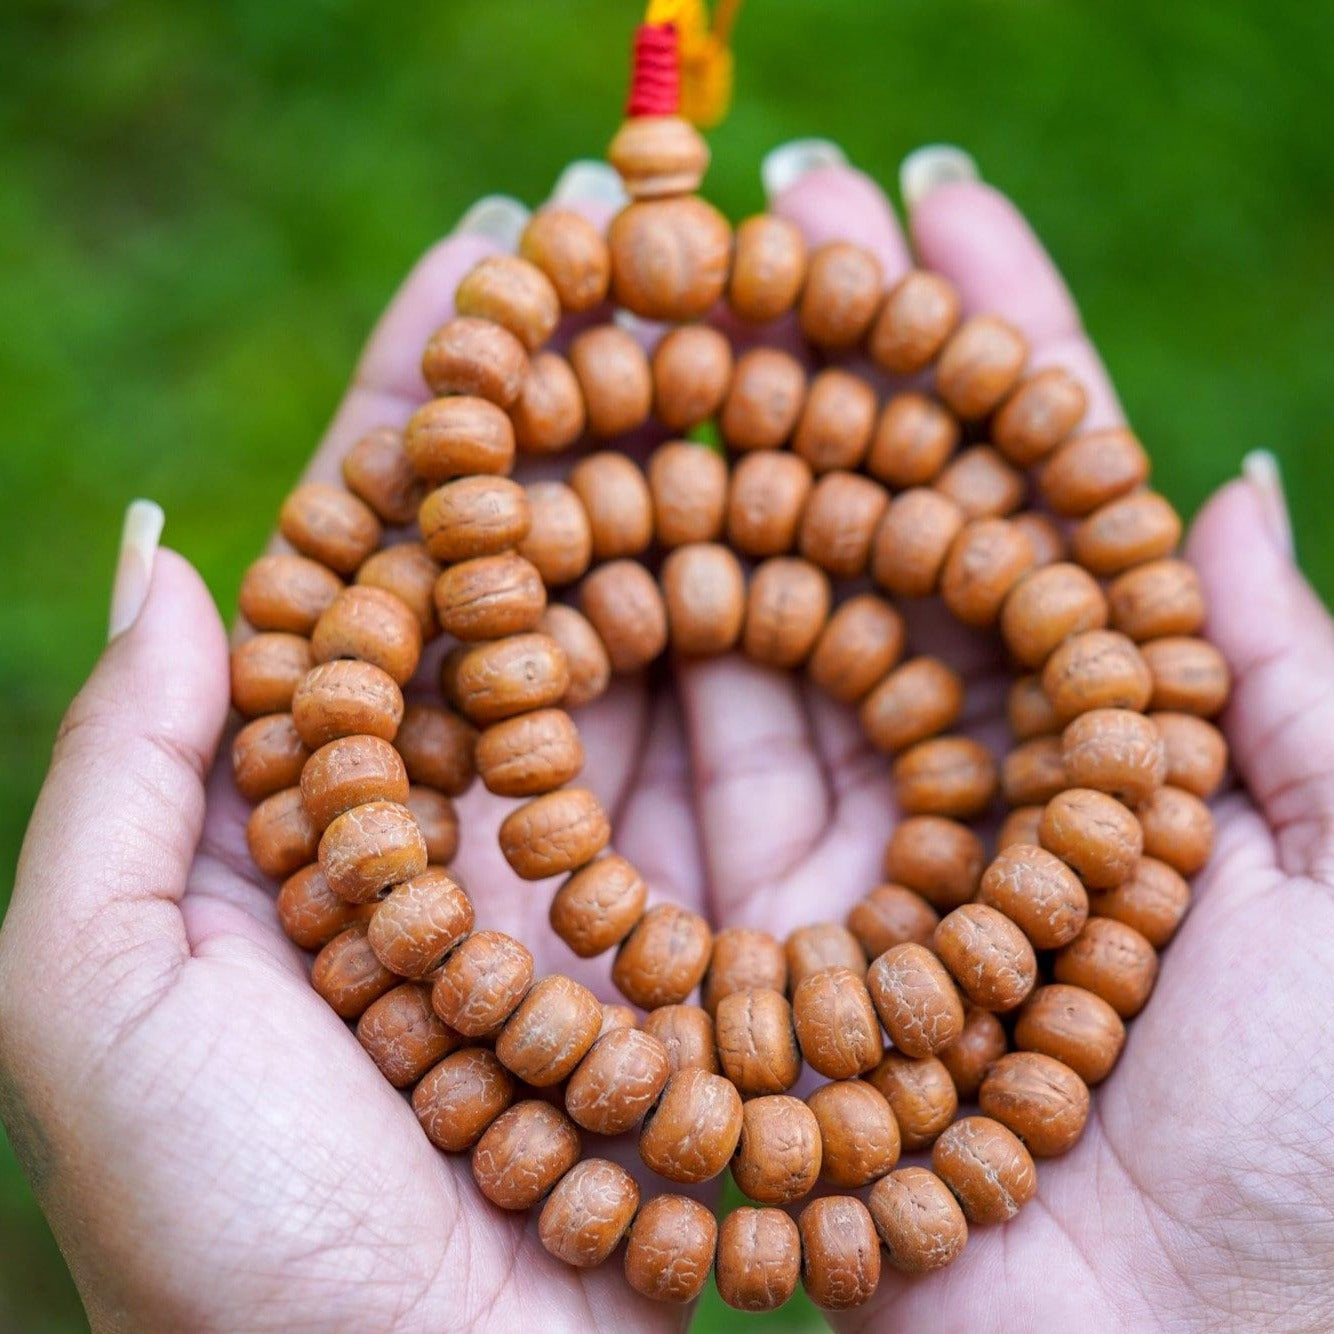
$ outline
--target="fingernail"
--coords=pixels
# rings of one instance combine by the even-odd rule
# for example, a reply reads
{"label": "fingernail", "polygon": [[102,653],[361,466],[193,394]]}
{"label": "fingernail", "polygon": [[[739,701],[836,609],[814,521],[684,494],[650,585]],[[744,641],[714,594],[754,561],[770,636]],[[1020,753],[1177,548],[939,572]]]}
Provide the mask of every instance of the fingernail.
{"label": "fingernail", "polygon": [[504,195],[487,195],[478,200],[465,211],[454,229],[454,235],[465,234],[487,237],[506,249],[514,249],[530,216],[530,210],[517,199]]}
{"label": "fingernail", "polygon": [[782,194],[804,176],[819,169],[849,165],[847,156],[838,144],[823,138],[803,138],[789,141],[771,150],[763,159],[761,165],[761,180],[766,197],[771,200]]}
{"label": "fingernail", "polygon": [[930,144],[917,149],[905,157],[900,167],[900,191],[906,208],[911,211],[929,194],[942,186],[953,183],[980,180],[980,175],[975,160],[964,149],[948,144]]}
{"label": "fingernail", "polygon": [[579,159],[568,164],[557,179],[551,194],[552,202],[566,204],[590,203],[603,204],[618,210],[629,201],[621,176],[608,163],[590,159]]}
{"label": "fingernail", "polygon": [[153,501],[138,498],[128,506],[125,516],[111,600],[108,641],[113,640],[132,626],[142,609],[148,593],[154,557],[160,540],[165,520],[164,511]]}
{"label": "fingernail", "polygon": [[1293,532],[1279,463],[1275,454],[1265,448],[1249,452],[1242,461],[1242,473],[1247,482],[1254,488],[1272,536],[1281,549],[1291,557],[1294,550]]}

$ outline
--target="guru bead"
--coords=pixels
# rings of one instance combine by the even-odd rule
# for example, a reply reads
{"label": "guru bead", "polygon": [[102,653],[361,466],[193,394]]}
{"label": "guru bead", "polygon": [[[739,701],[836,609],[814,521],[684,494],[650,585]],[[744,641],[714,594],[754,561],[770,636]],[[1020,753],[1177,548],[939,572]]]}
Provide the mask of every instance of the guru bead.
{"label": "guru bead", "polygon": [[792,1010],[786,998],[776,989],[752,988],[731,993],[720,1000],[714,1015],[716,1043],[723,1072],[742,1095],[783,1093],[794,1085],[801,1073],[802,1061],[793,1027]]}
{"label": "guru bead", "polygon": [[949,408],[966,421],[985,417],[1005,398],[1018,382],[1027,357],[1027,342],[1017,329],[995,316],[979,315],[967,319],[944,345],[936,369],[936,390]]}
{"label": "guru bead", "polygon": [[350,575],[379,544],[381,533],[380,523],[368,505],[343,489],[325,482],[307,482],[296,488],[283,503],[279,517],[279,531],[299,552],[343,575]]}
{"label": "guru bead", "polygon": [[342,580],[323,564],[296,554],[270,554],[259,558],[246,571],[239,590],[238,603],[240,612],[254,629],[309,635],[319,617],[343,587]]}
{"label": "guru bead", "polygon": [[855,469],[859,467],[869,445],[877,407],[874,390],[862,379],[851,372],[836,367],[823,370],[813,377],[792,441],[792,450],[808,462],[817,474],[838,469]]}
{"label": "guru bead", "polygon": [[315,752],[306,763],[301,774],[302,799],[314,823],[323,830],[338,816],[366,802],[381,800],[403,804],[408,796],[408,776],[398,752],[387,742],[375,736],[350,736],[330,742]]}
{"label": "guru bead", "polygon": [[602,1020],[601,1007],[591,990],[558,973],[541,979],[533,986],[497,1036],[495,1050],[499,1059],[522,1083],[541,1088],[559,1083],[569,1076],[598,1037]]}
{"label": "guru bead", "polygon": [[1132,927],[1109,918],[1090,918],[1079,935],[1054,956],[1053,973],[1058,982],[1085,988],[1106,1001],[1123,1020],[1134,1017],[1147,1001],[1157,976],[1158,959],[1153,947]]}
{"label": "guru bead", "polygon": [[674,1182],[692,1184],[713,1178],[726,1167],[736,1149],[742,1126],[742,1100],[735,1086],[724,1077],[693,1069],[672,1074],[640,1134],[639,1151],[647,1167]]}
{"label": "guru bead", "polygon": [[801,230],[789,220],[770,214],[762,214],[745,219],[737,228],[727,295],[731,309],[740,319],[753,323],[763,323],[777,318],[792,308],[800,291],[806,272],[806,244]]}
{"label": "guru bead", "polygon": [[1141,710],[1149,703],[1152,687],[1150,671],[1138,649],[1127,637],[1115,631],[1089,630],[1072,636],[1055,649],[1043,670],[1042,683],[1058,721],[1064,725],[1078,715],[1097,709]]}
{"label": "guru bead", "polygon": [[441,573],[434,586],[434,602],[441,626],[447,633],[463,641],[494,639],[530,630],[535,627],[546,605],[546,591],[539,570],[517,553],[508,552],[459,562]]}
{"label": "guru bead", "polygon": [[955,1122],[936,1141],[932,1154],[932,1167],[957,1198],[969,1222],[980,1225],[1005,1222],[1014,1217],[1036,1192],[1037,1178],[1032,1158],[1017,1137],[1002,1124],[986,1116],[970,1116]]}
{"label": "guru bead", "polygon": [[501,796],[522,797],[545,793],[573,779],[583,767],[584,751],[578,730],[568,713],[561,709],[541,709],[496,723],[482,732],[476,743],[475,760],[479,775],[488,790]]}
{"label": "guru bead", "polygon": [[911,1152],[927,1148],[954,1119],[958,1110],[958,1097],[955,1085],[943,1060],[933,1056],[915,1058],[891,1049],[865,1078],[886,1100],[894,1115],[904,1150]]}
{"label": "guru bead", "polygon": [[935,908],[945,911],[967,902],[976,894],[984,863],[983,843],[972,830],[957,821],[934,816],[914,816],[900,821],[888,841],[882,867],[888,879],[916,892]]}
{"label": "guru bead", "polygon": [[277,632],[265,632],[248,639],[232,651],[230,662],[230,688],[232,705],[245,717],[290,711],[294,694],[299,684],[314,663],[309,641],[297,635]]}
{"label": "guru bead", "polygon": [[315,749],[340,737],[366,735],[393,742],[398,734],[405,712],[404,699],[398,683],[382,669],[371,663],[352,659],[338,659],[314,666],[298,684],[292,698],[292,722],[305,745]]}
{"label": "guru bead", "polygon": [[791,551],[795,545],[802,512],[813,483],[812,471],[802,459],[784,451],[763,450],[742,456],[734,465],[728,494],[726,524],[728,542],[739,553],[758,558],[779,555]]}
{"label": "guru bead", "polygon": [[246,826],[246,839],[251,858],[262,873],[273,878],[286,877],[314,860],[319,841],[319,830],[305,808],[299,788],[291,787],[276,792],[259,802],[249,816]]}
{"label": "guru bead", "polygon": [[815,1071],[832,1079],[849,1079],[873,1067],[881,1055],[881,1038],[871,997],[859,972],[845,967],[829,967],[809,975],[796,986],[792,998],[793,1017],[797,1038],[806,1061]]}
{"label": "guru bead", "polygon": [[637,561],[620,558],[599,566],[586,576],[580,587],[580,607],[605,647],[613,671],[623,674],[634,672],[648,665],[665,650],[668,640],[667,610],[660,590],[652,575]]}
{"label": "guru bead", "polygon": [[1064,862],[1044,848],[1021,844],[1000,850],[982,875],[977,900],[1017,923],[1037,950],[1058,948],[1077,936],[1088,915],[1089,899],[1082,883]]}
{"label": "guru bead", "polygon": [[596,630],[585,616],[574,608],[561,604],[550,604],[539,621],[539,630],[553,641],[564,654],[567,668],[567,684],[558,701],[571,709],[579,708],[602,696],[610,683],[612,667],[606,647]]}
{"label": "guru bead", "polygon": [[818,247],[811,255],[798,309],[798,318],[802,332],[809,341],[822,348],[837,349],[849,348],[859,342],[874,316],[882,295],[882,269],[876,257],[867,250],[848,242],[834,241]]}
{"label": "guru bead", "polygon": [[438,329],[427,342],[421,362],[422,375],[432,392],[438,395],[473,396],[507,409],[518,397],[529,363],[523,343],[510,331],[488,319],[457,316]]}
{"label": "guru bead", "polygon": [[588,329],[574,340],[569,351],[570,361],[584,396],[589,431],[598,438],[609,438],[635,429],[647,420],[652,406],[652,376],[647,356],[634,336],[615,325],[606,324]]}
{"label": "guru bead", "polygon": [[867,471],[874,477],[896,490],[929,484],[937,478],[959,442],[960,428],[956,419],[931,397],[915,392],[906,392],[890,397],[879,417],[865,462]]}
{"label": "guru bead", "polygon": [[548,589],[574,582],[586,572],[592,560],[593,536],[588,514],[575,491],[563,482],[541,481],[528,484],[525,490],[530,521],[528,530],[517,542],[517,552],[536,567]]}
{"label": "guru bead", "polygon": [[607,159],[620,175],[630,196],[636,199],[649,199],[687,194],[697,188],[709,163],[709,150],[704,139],[690,122],[675,114],[630,115],[620,126],[607,151]]}
{"label": "guru bead", "polygon": [[400,687],[410,680],[419,662],[422,648],[422,634],[419,620],[401,599],[379,588],[353,586],[343,590],[317,622],[311,640],[311,649],[316,662],[326,662],[339,658],[354,658],[369,662],[385,671]]}
{"label": "guru bead", "polygon": [[720,299],[727,277],[732,235],[726,219],[711,205],[695,195],[631,203],[612,220],[607,235],[612,261],[612,294],[617,304],[648,320],[680,322],[701,317]]}
{"label": "guru bead", "polygon": [[905,275],[887,294],[867,338],[867,351],[876,363],[894,375],[912,375],[923,369],[935,358],[958,323],[960,311],[959,298],[951,284],[940,275],[915,269]]}
{"label": "guru bead", "polygon": [[435,980],[432,995],[433,1008],[446,1024],[467,1037],[485,1037],[499,1030],[527,992],[532,982],[534,967],[532,955],[520,942],[501,932],[486,929],[470,935],[447,956]]}
{"label": "guru bead", "polygon": [[652,502],[653,526],[658,541],[664,548],[717,539],[722,534],[727,505],[728,481],[727,464],[719,454],[708,447],[685,441],[670,441],[655,450],[649,461],[647,476]]}
{"label": "guru bead", "polygon": [[736,360],[731,383],[718,421],[724,438],[731,448],[742,451],[777,448],[786,441],[795,427],[806,392],[806,377],[801,365],[792,355],[775,348],[759,347],[747,351]]}
{"label": "guru bead", "polygon": [[553,284],[539,267],[523,258],[505,253],[484,257],[460,281],[453,296],[457,315],[490,320],[510,331],[531,352],[541,346],[554,332],[561,313],[559,297]]}
{"label": "guru bead", "polygon": [[499,832],[500,849],[513,870],[523,879],[533,880],[573,870],[589,862],[606,847],[611,835],[610,820],[595,795],[585,788],[567,787],[531,799],[513,811],[502,821]]}
{"label": "guru bead", "polygon": [[743,652],[752,660],[769,666],[791,668],[805,661],[815,644],[828,616],[831,594],[828,578],[818,567],[805,560],[783,557],[775,557],[761,563],[753,572],[749,583],[742,639]]}
{"label": "guru bead", "polygon": [[633,865],[623,857],[611,852],[576,871],[553,896],[549,921],[557,935],[580,957],[592,957],[619,943],[642,917],[647,896],[647,886]]}
{"label": "guru bead", "polygon": [[743,1104],[741,1132],[731,1170],[736,1185],[750,1200],[773,1205],[790,1203],[808,1194],[817,1183],[822,1161],[821,1131],[816,1116],[799,1098],[780,1094],[750,1098]]}
{"label": "guru bead", "polygon": [[256,801],[298,783],[302,769],[310,754],[295,725],[291,714],[279,713],[260,717],[247,724],[235,736],[232,746],[232,769],[237,791],[249,801]]}
{"label": "guru bead", "polygon": [[717,1224],[712,1212],[697,1202],[684,1196],[664,1194],[651,1199],[641,1207],[630,1229],[624,1263],[626,1280],[635,1291],[654,1300],[684,1304],[693,1301],[705,1287],[712,1265],[717,1236]]}
{"label": "guru bead", "polygon": [[772,990],[781,993],[786,990],[788,970],[784,949],[773,936],[765,931],[743,927],[727,927],[715,933],[711,959],[702,992],[702,1006],[712,1014],[725,996],[755,988]]}
{"label": "guru bead", "polygon": [[1040,371],[1020,382],[998,411],[991,424],[991,437],[999,450],[1012,462],[1021,467],[1029,467],[1046,457],[1069,436],[1084,415],[1087,405],[1087,395],[1082,385],[1064,369],[1052,367]]}
{"label": "guru bead", "polygon": [[887,602],[872,594],[859,594],[845,601],[827,621],[806,668],[811,680],[827,694],[842,703],[857,703],[893,667],[901,655],[904,642],[904,624],[901,615]]}
{"label": "guru bead", "polygon": [[869,1083],[857,1078],[823,1084],[808,1097],[807,1104],[819,1124],[821,1141],[821,1177],[832,1185],[845,1188],[858,1188],[882,1177],[897,1163],[900,1150],[900,1137],[897,1122],[884,1096]]}
{"label": "guru bead", "polygon": [[311,986],[341,1018],[350,1020],[359,1017],[371,1003],[390,989],[396,982],[394,975],[380,963],[368,945],[365,922],[356,922],[329,941],[318,953],[312,965]]}
{"label": "guru bead", "polygon": [[409,982],[395,987],[377,999],[364,1011],[357,1025],[357,1038],[388,1082],[396,1088],[403,1088],[416,1083],[424,1073],[459,1044],[460,1038],[439,1020],[430,1006],[429,988]]}
{"label": "guru bead", "polygon": [[533,357],[518,398],[509,410],[518,449],[526,455],[539,456],[557,454],[577,442],[585,430],[587,416],[583,393],[575,372],[565,358],[553,352],[543,352]]}
{"label": "guru bead", "polygon": [[731,343],[721,332],[702,323],[678,327],[663,337],[653,352],[651,363],[654,382],[654,402],[657,419],[672,432],[685,431],[715,416],[730,384],[733,358]]}
{"label": "guru bead", "polygon": [[1035,990],[1020,1010],[1014,1032],[1015,1045],[1021,1050],[1039,1052],[1062,1062],[1089,1084],[1097,1084],[1110,1073],[1124,1045],[1125,1025],[1115,1010],[1099,996],[1083,987],[1057,983]]}
{"label": "guru bead", "polygon": [[893,947],[877,958],[868,969],[866,984],[879,1017],[895,1046],[907,1056],[922,1057],[932,1055],[957,1038],[964,1027],[964,1010],[954,983],[946,969],[933,953],[922,945],[904,943]]}
{"label": "guru bead", "polygon": [[333,890],[353,902],[370,902],[391,886],[420,874],[427,867],[428,853],[424,837],[407,806],[391,801],[373,800],[337,816],[324,831],[319,843],[319,861]]}
{"label": "guru bead", "polygon": [[413,1091],[412,1106],[425,1134],[434,1146],[446,1152],[460,1152],[472,1148],[486,1129],[512,1102],[516,1088],[515,1081],[488,1047],[466,1047],[447,1056],[423,1078]]}
{"label": "guru bead", "polygon": [[500,553],[515,547],[528,535],[532,520],[528,496],[523,488],[508,478],[485,475],[458,478],[432,491],[422,503],[418,516],[424,544],[431,555],[440,561],[451,562]]}
{"label": "guru bead", "polygon": [[659,575],[666,607],[670,646],[683,656],[706,657],[726,652],[734,647],[742,631],[746,596],[745,575],[737,558],[728,547],[712,542],[697,542],[676,548],[665,558]]}
{"label": "guru bead", "polygon": [[885,1251],[885,1260],[898,1271],[913,1276],[931,1272],[949,1265],[962,1253],[967,1241],[967,1223],[955,1197],[939,1177],[925,1168],[907,1167],[890,1173],[872,1186],[867,1204]]}
{"label": "guru bead", "polygon": [[579,1132],[563,1111],[544,1102],[532,1100],[515,1104],[497,1118],[482,1135],[472,1152],[472,1171],[480,1191],[495,1205],[507,1210],[525,1210],[538,1203],[579,1159],[581,1147]]}
{"label": "guru bead", "polygon": [[875,958],[896,944],[908,942],[928,944],[939,919],[934,909],[918,894],[900,885],[890,883],[877,886],[850,910],[846,919],[848,927],[856,937],[869,958]]}
{"label": "guru bead", "polygon": [[623,1134],[638,1125],[656,1101],[672,1072],[665,1044],[651,1034],[635,1028],[618,1028],[600,1035],[571,1075],[565,1091],[566,1112],[583,1128],[602,1135]]}
{"label": "guru bead", "polygon": [[700,982],[707,968],[712,942],[712,932],[703,917],[670,903],[659,903],[646,912],[620,947],[612,971],[612,979],[627,1000],[646,1009],[683,1002]]}
{"label": "guru bead", "polygon": [[1130,873],[1143,850],[1143,832],[1134,815],[1111,796],[1085,788],[1073,788],[1052,799],[1044,808],[1038,830],[1041,845],[1072,867],[1089,889],[1107,889],[1121,883]]}
{"label": "guru bead", "polygon": [[1034,1052],[1015,1052],[1002,1056],[991,1068],[982,1083],[979,1094],[980,1109],[1015,1133],[1035,1157],[1059,1156],[1072,1148],[1082,1134],[1090,1107],[1089,1089],[1080,1076],[1056,1059]]}
{"label": "guru bead", "polygon": [[518,635],[472,648],[461,656],[453,674],[452,693],[458,705],[472,722],[483,725],[533,709],[559,704],[569,685],[569,666],[564,652],[556,641],[545,633]]}
{"label": "guru bead", "polygon": [[520,237],[519,250],[521,257],[538,266],[551,282],[565,311],[575,313],[589,310],[605,300],[610,280],[610,255],[604,238],[598,228],[574,210],[547,206],[533,214]]}
{"label": "guru bead", "polygon": [[1205,620],[1206,606],[1198,575],[1187,562],[1172,557],[1145,563],[1114,578],[1107,591],[1113,626],[1137,642],[1198,633]]}
{"label": "guru bead", "polygon": [[814,1200],[803,1209],[798,1221],[802,1241],[803,1281],[807,1295],[815,1305],[827,1310],[846,1310],[862,1305],[873,1295],[880,1276],[880,1245],[871,1216],[860,1200],[851,1196],[833,1195]]}
{"label": "guru bead", "polygon": [[718,1234],[715,1273],[719,1294],[724,1302],[735,1309],[751,1312],[774,1311],[792,1296],[800,1276],[800,1235],[796,1223],[784,1212],[775,1208],[757,1209],[743,1207],[732,1210],[723,1221]]}
{"label": "guru bead", "polygon": [[380,427],[359,439],[345,456],[341,466],[343,479],[349,490],[367,503],[385,524],[405,526],[412,522],[425,495],[425,486],[414,470],[403,446],[402,431],[389,427]]}
{"label": "guru bead", "polygon": [[558,1259],[577,1268],[596,1267],[610,1256],[628,1229],[638,1207],[640,1196],[638,1186],[624,1168],[605,1159],[590,1158],[575,1164],[558,1182],[543,1206],[538,1225],[539,1236],[545,1249]]}
{"label": "guru bead", "polygon": [[608,450],[589,455],[580,461],[570,472],[569,484],[582,503],[590,524],[593,556],[599,561],[641,554],[653,538],[653,502],[648,484],[640,468],[623,454]]}
{"label": "guru bead", "polygon": [[472,930],[474,922],[473,906],[464,890],[439,866],[429,866],[422,873],[394,887],[376,908],[368,930],[369,943],[382,963],[400,976],[425,979],[439,966],[449,951]]}

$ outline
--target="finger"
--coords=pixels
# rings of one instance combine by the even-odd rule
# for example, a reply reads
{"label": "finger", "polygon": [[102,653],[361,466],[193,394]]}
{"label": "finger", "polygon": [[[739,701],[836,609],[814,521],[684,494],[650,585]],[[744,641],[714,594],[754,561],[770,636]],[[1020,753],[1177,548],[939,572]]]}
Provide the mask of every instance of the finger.
{"label": "finger", "polygon": [[1084,332],[1078,310],[1055,265],[1018,209],[1000,192],[976,179],[976,167],[960,150],[936,146],[909,156],[901,172],[913,244],[922,263],[946,276],[958,288],[966,313],[995,312],[1018,327],[1030,339],[1030,367],[1062,366],[1084,385],[1089,398],[1084,430],[1120,424],[1125,417],[1102,362]]}
{"label": "finger", "polygon": [[1289,874],[1307,874],[1334,884],[1334,622],[1291,558],[1284,518],[1285,510],[1271,455],[1248,459],[1248,478],[1228,484],[1208,503],[1193,525],[1187,552],[1199,571],[1209,605],[1208,634],[1226,658],[1233,676],[1232,696],[1223,721],[1235,765],[1275,836],[1281,864]]}

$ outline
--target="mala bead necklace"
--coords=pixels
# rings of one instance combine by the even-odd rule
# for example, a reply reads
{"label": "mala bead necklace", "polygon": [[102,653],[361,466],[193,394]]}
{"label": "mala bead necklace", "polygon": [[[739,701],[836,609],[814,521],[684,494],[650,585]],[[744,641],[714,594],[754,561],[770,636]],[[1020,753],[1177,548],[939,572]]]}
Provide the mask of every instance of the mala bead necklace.
{"label": "mala bead necklace", "polygon": [[[1227,746],[1212,720],[1228,696],[1227,666],[1206,639],[1200,581],[1177,553],[1181,519],[1149,485],[1149,456],[1128,429],[1080,431],[1086,391],[1061,367],[1028,371],[1025,338],[1000,315],[968,315],[943,276],[915,270],[889,287],[874,256],[846,241],[809,249],[791,223],[763,214],[736,228],[697,195],[708,147],[677,109],[682,54],[708,45],[699,5],[656,2],[638,35],[630,111],[609,152],[632,199],[603,233],[565,209],[540,210],[512,254],[484,259],[458,284],[454,314],[427,342],[421,367],[433,395],[400,430],[381,427],[353,444],[337,484],[302,483],[281,506],[282,552],[259,558],[243,578],[239,607],[252,633],[232,654],[236,787],[254,806],[246,832],[256,868],[279,882],[278,918],[296,946],[314,955],[310,978],[443,1152],[468,1154],[479,1191],[498,1209],[540,1208],[538,1237],[558,1260],[589,1268],[621,1252],[627,1282],[648,1298],[691,1302],[714,1270],[723,1300],[742,1310],[772,1310],[801,1285],[826,1310],[858,1306],[873,1294],[883,1265],[917,1276],[957,1261],[973,1228],[1009,1221],[1037,1192],[1036,1161],[1071,1149],[1151,990],[1213,840],[1208,805],[1226,769]],[[667,652],[684,659],[739,652],[755,663],[803,673],[854,714],[890,769],[902,818],[884,850],[882,878],[840,922],[811,923],[781,940],[757,928],[723,927],[660,897],[616,847],[610,815],[586,787],[578,709]],[[539,976],[528,945],[485,924],[450,864],[464,838],[453,803],[477,782],[511,804],[497,831],[501,853],[522,880],[556,880],[549,925],[576,958],[609,955],[616,1005],[562,974]],[[951,664],[915,650],[898,602],[935,596],[965,626],[993,631],[1016,670],[1005,706],[1014,745],[1000,758],[959,731],[966,686]],[[809,373],[791,353],[757,344],[738,354],[707,318],[720,304],[747,326],[792,317],[816,359],[859,348],[874,367],[918,386],[892,394],[838,364]],[[728,1171],[752,1203],[723,1220],[675,1189]],[[714,423],[720,446],[670,437],[639,463],[620,439],[654,418],[670,434]],[[519,455],[556,456],[586,442],[564,479],[513,481]],[[600,316],[608,299],[638,317],[670,325],[650,352],[625,328]],[[599,1153],[598,1137],[630,1134],[646,1171],[640,1181]],[[427,644],[444,637],[438,696],[414,683]],[[992,843],[973,825],[1003,803],[1007,814]],[[583,331],[552,346],[564,316],[578,314]],[[823,1080],[805,1099],[794,1093],[807,1066]]]}

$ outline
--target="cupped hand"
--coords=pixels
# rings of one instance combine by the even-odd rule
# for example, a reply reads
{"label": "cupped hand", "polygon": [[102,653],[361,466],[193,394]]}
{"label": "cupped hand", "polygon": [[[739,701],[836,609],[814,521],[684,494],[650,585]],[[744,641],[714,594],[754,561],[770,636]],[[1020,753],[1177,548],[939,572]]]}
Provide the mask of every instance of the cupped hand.
{"label": "cupped hand", "polygon": [[[466,1165],[436,1152],[346,1028],[308,987],[308,961],[281,935],[269,885],[248,862],[244,807],[217,755],[228,705],[226,634],[204,586],[185,560],[164,549],[153,558],[139,615],[111,644],[65,720],[25,844],[0,945],[0,1109],[99,1329],[433,1329],[466,1327],[651,1328],[683,1317],[635,1298],[613,1264],[581,1274],[547,1257],[528,1218],[502,1214],[480,1199]],[[1118,1068],[1100,1089],[1084,1140],[1065,1160],[1041,1165],[1039,1199],[1004,1229],[977,1229],[955,1268],[912,1283],[887,1271],[874,1303],[846,1323],[887,1329],[1148,1328],[1162,1323],[1321,1328],[1334,1318],[1334,1155],[1324,1129],[1334,1085],[1333,1021],[1322,1001],[1334,963],[1334,632],[1292,561],[1280,493],[1263,477],[1227,486],[1197,519],[1190,546],[1211,600],[1211,630],[1237,681],[1225,724],[1240,785],[1217,804],[1218,849]],[[874,884],[895,813],[883,759],[866,748],[849,713],[793,679],[729,657],[617,685],[579,718],[590,756],[586,779],[614,813],[617,845],[655,889],[724,923],[755,924],[776,932],[841,915]],[[1120,421],[1120,410],[1056,272],[1013,207],[983,184],[960,181],[931,191],[911,210],[912,251],[956,282],[969,309],[1000,311],[1030,335],[1036,364],[1064,364],[1091,387],[1090,426]],[[468,233],[425,256],[381,322],[311,470],[331,477],[348,445],[375,425],[402,423],[426,394],[416,366],[425,336],[447,317],[456,280],[497,242]],[[546,925],[549,887],[517,881],[494,846],[503,803],[478,792],[459,803],[466,839],[458,863],[485,925],[514,932],[534,949],[540,970],[572,972],[608,996],[605,960],[579,965]],[[847,168],[809,172],[772,202],[817,240],[846,236],[876,250],[890,279],[907,267],[911,250],[879,190]],[[989,729],[998,695],[995,660],[976,639],[955,634],[948,651],[969,665],[976,726]],[[911,621],[920,648],[942,632],[929,614]]]}

